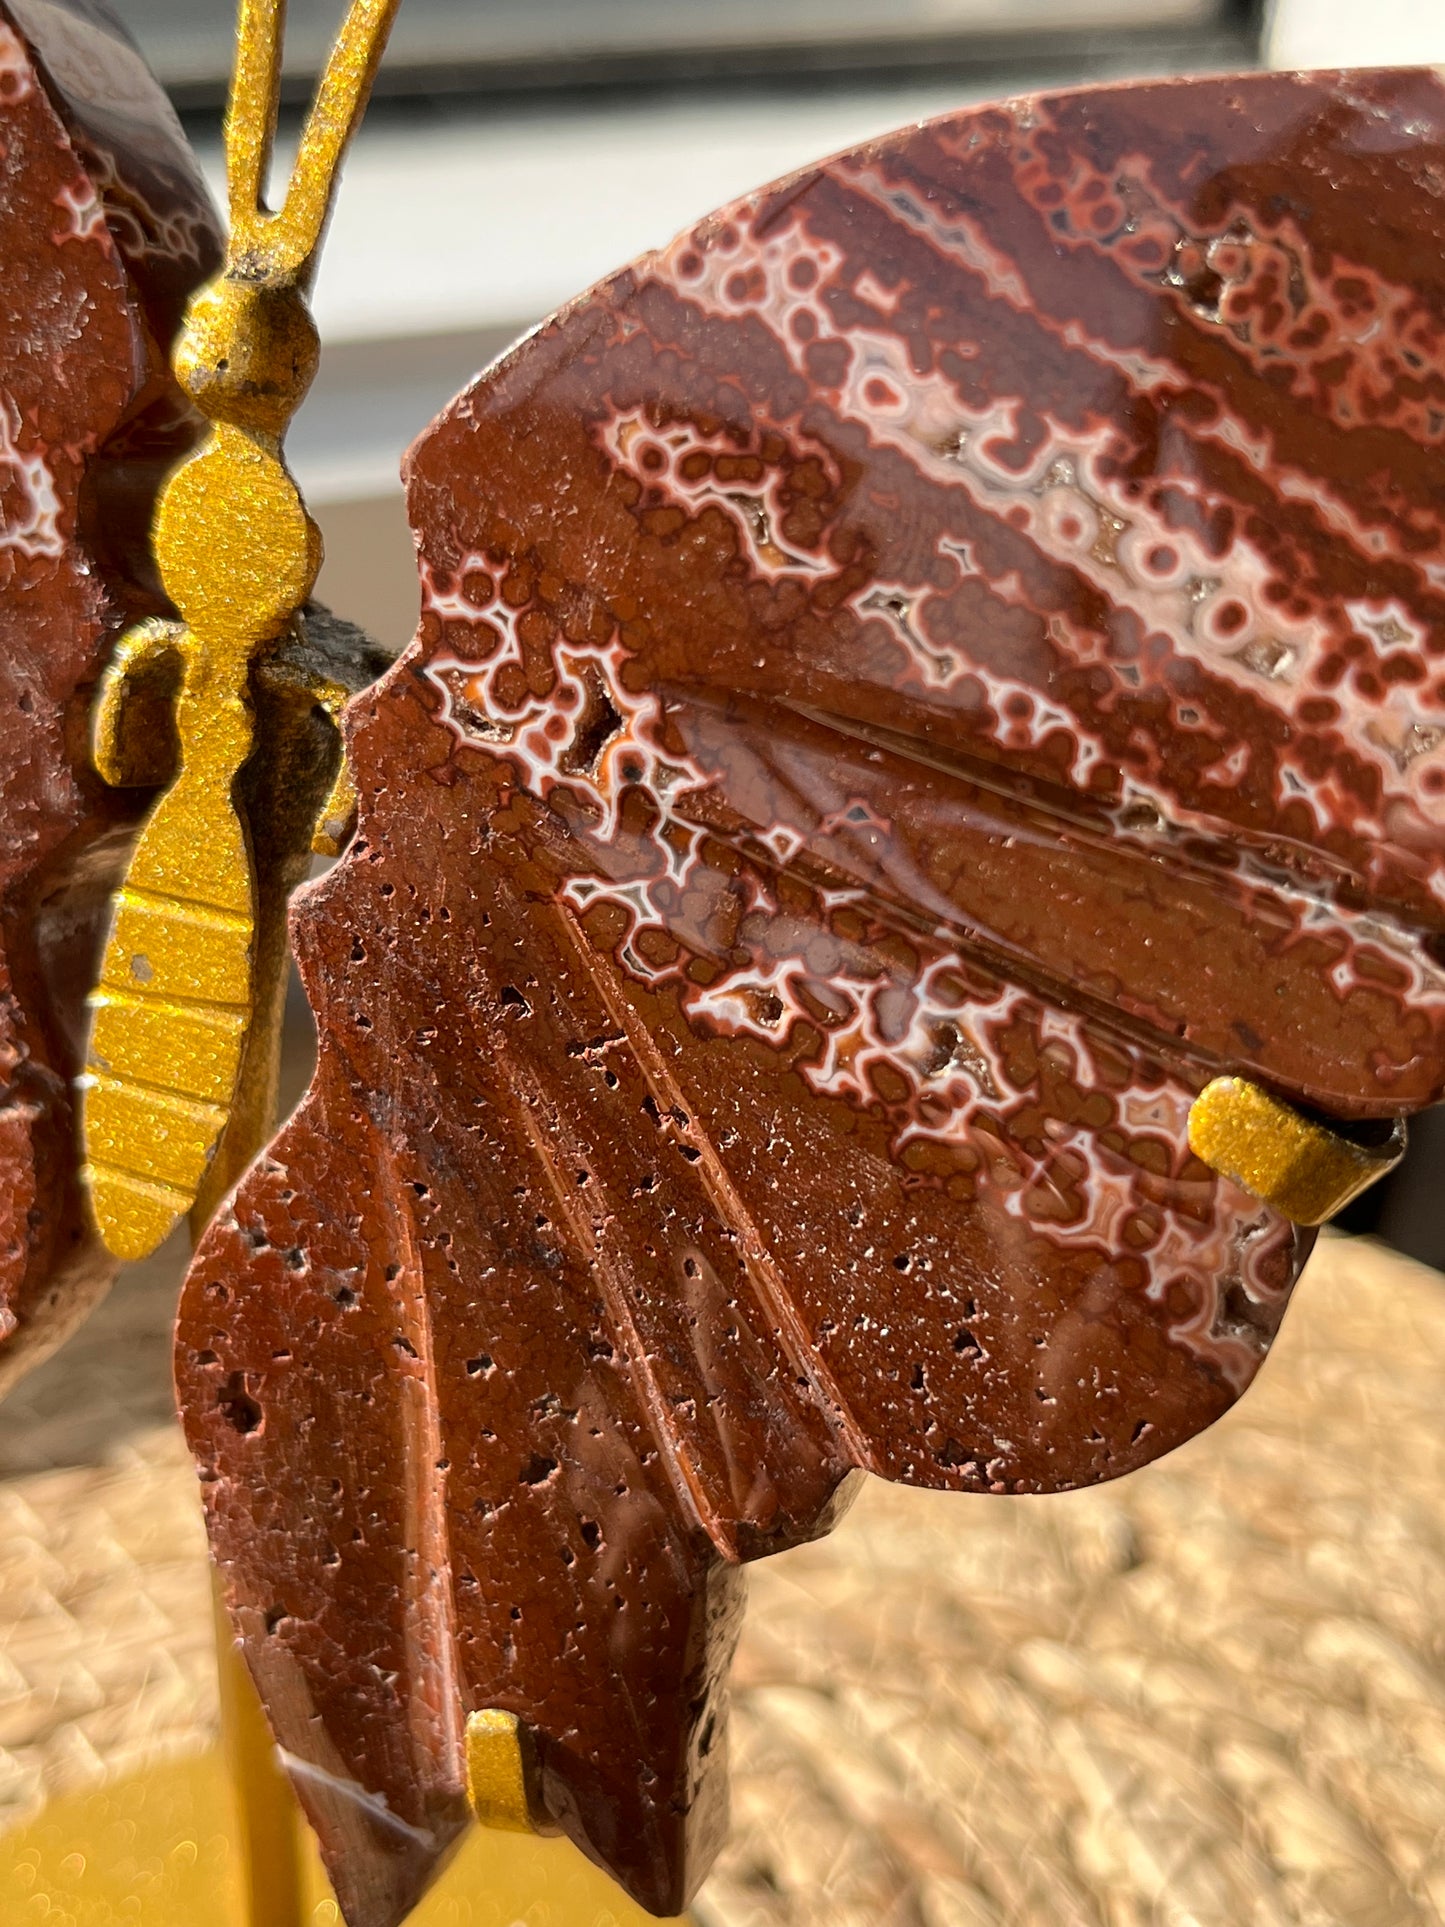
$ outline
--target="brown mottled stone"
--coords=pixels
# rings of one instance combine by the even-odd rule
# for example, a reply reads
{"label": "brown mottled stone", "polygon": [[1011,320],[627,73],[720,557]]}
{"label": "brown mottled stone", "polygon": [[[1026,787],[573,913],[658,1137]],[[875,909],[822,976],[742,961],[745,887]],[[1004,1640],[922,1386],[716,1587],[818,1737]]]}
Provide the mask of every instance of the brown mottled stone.
{"label": "brown mottled stone", "polygon": [[312,1091],[204,1240],[184,1291],[177,1369],[232,1611],[353,1927],[394,1927],[462,1825],[465,1715],[502,1706],[528,1725],[549,1815],[651,1909],[684,1904],[724,1827],[725,1682],[746,1561],[825,1531],[855,1471],[970,1492],[1051,1492],[1125,1474],[1210,1424],[1250,1382],[1311,1241],[1190,1156],[1186,1112],[1207,1079],[1231,1070],[1343,1119],[1385,1119],[1436,1100],[1445,1084],[1445,579],[1445,89],[1429,73],[1195,81],[1078,93],[959,113],[845,155],[734,206],[579,299],[478,380],[420,439],[409,462],[424,611],[413,648],[351,715],[361,828],[344,862],[300,900],[294,932],[322,1046]]}
{"label": "brown mottled stone", "polygon": [[79,1067],[83,1008],[106,894],[145,795],[108,793],[88,769],[88,712],[94,683],[120,627],[161,607],[145,545],[151,502],[164,471],[195,434],[169,373],[166,352],[188,292],[217,262],[218,233],[197,168],[169,105],[109,8],[92,0],[0,0],[0,1388],[55,1346],[108,1285],[115,1267],[90,1232],[79,1193],[71,1082]]}

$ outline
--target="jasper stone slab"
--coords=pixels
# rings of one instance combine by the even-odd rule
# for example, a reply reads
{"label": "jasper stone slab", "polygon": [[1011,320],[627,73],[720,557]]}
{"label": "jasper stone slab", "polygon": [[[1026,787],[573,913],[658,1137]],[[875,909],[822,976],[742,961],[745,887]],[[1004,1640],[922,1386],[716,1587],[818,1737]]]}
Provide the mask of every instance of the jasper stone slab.
{"label": "jasper stone slab", "polygon": [[424,610],[413,648],[351,715],[361,828],[344,862],[300,901],[294,932],[321,1039],[313,1089],[203,1242],[184,1292],[177,1369],[233,1613],[353,1927],[399,1922],[461,1826],[465,1715],[500,1706],[532,1730],[546,1811],[650,1908],[678,1909],[704,1874],[724,1823],[725,1681],[746,1562],[827,1530],[856,1470],[961,1492],[1050,1492],[1122,1475],[1198,1432],[1249,1385],[1311,1240],[1190,1156],[1185,1119],[1197,1090],[1225,1070],[1346,1120],[1385,1118],[1436,1100],[1445,1081],[1445,580],[1440,576],[1445,430],[1445,90],[1428,74],[1197,81],[1065,95],[958,114],[844,155],[727,210],[578,300],[477,381],[422,437],[409,461]]}
{"label": "jasper stone slab", "polygon": [[109,1283],[114,1267],[89,1230],[80,1196],[70,1086],[79,1065],[83,1010],[106,893],[143,796],[108,794],[89,770],[88,717],[92,687],[121,625],[160,608],[145,547],[151,500],[163,472],[194,436],[165,355],[188,291],[217,261],[217,231],[197,168],[170,106],[108,8],[92,0],[0,0],[0,1386],[53,1348]]}

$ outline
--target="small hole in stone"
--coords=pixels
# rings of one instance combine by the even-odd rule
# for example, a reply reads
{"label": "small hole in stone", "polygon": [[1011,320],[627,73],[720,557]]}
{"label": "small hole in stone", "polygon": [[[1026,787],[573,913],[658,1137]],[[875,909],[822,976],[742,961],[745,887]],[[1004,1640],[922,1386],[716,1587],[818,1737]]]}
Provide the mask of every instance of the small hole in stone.
{"label": "small hole in stone", "polygon": [[247,1390],[245,1373],[236,1372],[231,1374],[217,1400],[218,1408],[225,1419],[239,1434],[248,1435],[260,1430],[263,1422],[263,1411],[261,1405]]}

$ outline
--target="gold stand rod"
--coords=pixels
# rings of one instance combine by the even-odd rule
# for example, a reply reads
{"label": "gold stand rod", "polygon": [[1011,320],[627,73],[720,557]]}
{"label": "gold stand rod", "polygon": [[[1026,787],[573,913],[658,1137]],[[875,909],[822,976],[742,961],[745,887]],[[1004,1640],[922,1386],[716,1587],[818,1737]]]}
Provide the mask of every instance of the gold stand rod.
{"label": "gold stand rod", "polygon": [[222,1752],[235,1795],[246,1927],[304,1927],[305,1903],[299,1813],[295,1796],[277,1758],[276,1749],[251,1677],[236,1642],[214,1570],[213,1595],[220,1702]]}

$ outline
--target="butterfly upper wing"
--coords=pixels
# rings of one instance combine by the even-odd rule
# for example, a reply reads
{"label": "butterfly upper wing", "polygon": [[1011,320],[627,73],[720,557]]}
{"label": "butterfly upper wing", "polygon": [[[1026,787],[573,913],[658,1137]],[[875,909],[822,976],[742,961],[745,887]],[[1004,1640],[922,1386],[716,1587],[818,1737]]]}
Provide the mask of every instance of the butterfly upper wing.
{"label": "butterfly upper wing", "polygon": [[106,896],[139,800],[105,792],[88,770],[88,711],[95,681],[121,623],[158,609],[145,548],[150,504],[162,473],[194,437],[165,357],[186,293],[216,261],[217,234],[199,175],[170,106],[109,10],[97,4],[6,0],[0,7],[0,1285],[0,1385],[53,1348],[110,1281],[114,1268],[90,1232],[79,1193],[70,1083],[78,1067],[82,1007]]}
{"label": "butterfly upper wing", "polygon": [[1184,1121],[1200,1085],[1227,1068],[1349,1118],[1430,1102],[1443,1082],[1437,457],[1445,95],[1428,75],[1185,83],[1070,95],[960,114],[855,151],[725,212],[558,315],[457,400],[411,455],[424,610],[415,647],[352,716],[360,837],[295,923],[322,1046],[314,1089],[203,1243],[183,1298],[177,1370],[238,1623],[352,1922],[391,1927],[460,1825],[463,1714],[507,1707],[533,1729],[551,1813],[650,1907],[681,1906],[717,1840],[735,1564],[826,1528],[850,1469],[976,1491],[1049,1491],[1127,1472],[1210,1422],[1250,1380],[1310,1241],[1189,1155]]}

